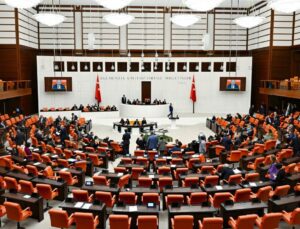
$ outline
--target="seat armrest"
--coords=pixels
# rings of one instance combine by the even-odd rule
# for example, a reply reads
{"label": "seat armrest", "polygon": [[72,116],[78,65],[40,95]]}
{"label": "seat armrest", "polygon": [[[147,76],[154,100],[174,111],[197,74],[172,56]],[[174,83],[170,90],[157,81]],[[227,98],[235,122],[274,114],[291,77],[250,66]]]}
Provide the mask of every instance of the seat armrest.
{"label": "seat armrest", "polygon": [[58,189],[56,187],[54,190],[53,188],[53,192],[58,192]]}
{"label": "seat armrest", "polygon": [[23,210],[22,211],[22,212],[29,211],[30,211],[30,207],[28,207]]}

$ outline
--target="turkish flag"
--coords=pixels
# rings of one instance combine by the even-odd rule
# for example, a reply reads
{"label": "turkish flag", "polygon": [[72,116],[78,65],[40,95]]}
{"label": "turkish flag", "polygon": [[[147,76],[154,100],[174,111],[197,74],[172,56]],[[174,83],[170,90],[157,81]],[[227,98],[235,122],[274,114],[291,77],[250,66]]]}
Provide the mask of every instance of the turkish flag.
{"label": "turkish flag", "polygon": [[95,92],[95,98],[99,104],[102,100],[101,97],[100,85],[99,80],[99,76],[97,75],[96,87]]}
{"label": "turkish flag", "polygon": [[193,75],[192,86],[191,85],[190,99],[194,102],[196,102],[197,98],[196,97],[196,93],[195,80]]}

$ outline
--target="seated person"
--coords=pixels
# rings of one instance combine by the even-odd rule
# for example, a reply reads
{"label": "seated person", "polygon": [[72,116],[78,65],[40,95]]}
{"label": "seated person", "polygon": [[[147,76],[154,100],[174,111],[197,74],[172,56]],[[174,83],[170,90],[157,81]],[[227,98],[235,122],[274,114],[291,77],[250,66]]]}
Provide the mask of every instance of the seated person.
{"label": "seated person", "polygon": [[105,109],[105,111],[111,111],[111,107],[108,105]]}
{"label": "seated person", "polygon": [[137,103],[136,99],[135,101],[134,99],[132,102],[133,105],[136,105]]}
{"label": "seated person", "polygon": [[75,103],[71,109],[71,110],[75,111],[73,110],[78,110],[78,108],[76,104]]}
{"label": "seated person", "polygon": [[126,124],[125,123],[124,119],[122,117],[119,123],[122,125]]}
{"label": "seated person", "polygon": [[128,105],[132,104],[130,100],[128,98],[127,103],[128,104],[130,104]]}
{"label": "seated person", "polygon": [[117,109],[115,105],[114,104],[111,108],[111,111],[117,111]]}
{"label": "seated person", "polygon": [[126,119],[125,125],[130,125],[130,123],[129,119]]}
{"label": "seated person", "polygon": [[229,167],[229,164],[224,164],[221,172],[220,179],[221,180],[226,179],[224,180],[228,180],[229,176],[233,175],[235,174],[232,168]]}
{"label": "seated person", "polygon": [[30,143],[27,142],[25,145],[24,151],[26,154],[27,161],[28,159],[29,161],[32,160],[32,153],[30,149]]}
{"label": "seated person", "polygon": [[163,104],[167,104],[166,99],[164,99],[162,103]]}
{"label": "seated person", "polygon": [[267,175],[271,181],[275,181],[277,176],[277,174],[279,170],[277,167],[276,158],[276,156],[275,155],[271,155],[271,165],[269,169],[268,168],[268,173]]}
{"label": "seated person", "polygon": [[286,176],[285,169],[282,165],[283,164],[277,164],[276,167],[278,170],[276,177],[275,182],[277,186],[284,185],[285,185],[285,180]]}
{"label": "seated person", "polygon": [[79,110],[83,110],[84,108],[84,107],[81,103],[78,109]]}
{"label": "seated person", "polygon": [[146,145],[146,140],[145,142],[144,135],[142,134],[137,138],[136,143],[138,148],[142,150],[144,150]]}
{"label": "seated person", "polygon": [[140,124],[138,119],[136,119],[133,125],[135,126],[139,126]]}
{"label": "seated person", "polygon": [[146,125],[147,123],[146,118],[145,120],[145,116],[142,120],[142,125]]}

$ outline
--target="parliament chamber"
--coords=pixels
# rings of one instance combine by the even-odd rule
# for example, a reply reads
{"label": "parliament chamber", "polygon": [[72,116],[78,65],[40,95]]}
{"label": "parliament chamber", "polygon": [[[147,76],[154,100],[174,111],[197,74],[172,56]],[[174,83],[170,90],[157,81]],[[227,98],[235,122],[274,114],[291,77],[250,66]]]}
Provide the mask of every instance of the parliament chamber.
{"label": "parliament chamber", "polygon": [[300,0],[0,0],[0,228],[37,228],[166,229],[276,229],[300,228],[300,31]]}

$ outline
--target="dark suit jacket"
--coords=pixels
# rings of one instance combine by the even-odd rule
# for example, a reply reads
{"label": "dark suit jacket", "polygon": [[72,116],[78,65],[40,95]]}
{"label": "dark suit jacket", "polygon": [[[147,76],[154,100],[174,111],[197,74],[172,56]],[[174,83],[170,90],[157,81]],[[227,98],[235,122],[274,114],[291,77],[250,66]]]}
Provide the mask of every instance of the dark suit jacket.
{"label": "dark suit jacket", "polygon": [[220,179],[224,179],[228,180],[228,179],[230,175],[234,175],[236,173],[234,173],[232,168],[224,167],[223,169],[222,167],[222,171],[221,174]]}

